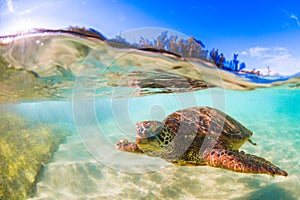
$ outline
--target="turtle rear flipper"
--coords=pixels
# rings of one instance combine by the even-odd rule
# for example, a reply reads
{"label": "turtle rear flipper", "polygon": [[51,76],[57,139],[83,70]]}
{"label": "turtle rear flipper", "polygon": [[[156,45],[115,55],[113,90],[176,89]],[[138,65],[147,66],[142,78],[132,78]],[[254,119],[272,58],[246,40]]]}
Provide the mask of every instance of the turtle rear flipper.
{"label": "turtle rear flipper", "polygon": [[205,163],[209,166],[225,169],[231,170],[236,172],[251,173],[267,174],[272,176],[277,175],[287,176],[289,174],[285,171],[281,170],[281,169],[270,162],[260,157],[255,156],[255,155],[246,154],[243,152],[226,150],[222,149],[213,149],[209,152],[204,153],[204,157]]}

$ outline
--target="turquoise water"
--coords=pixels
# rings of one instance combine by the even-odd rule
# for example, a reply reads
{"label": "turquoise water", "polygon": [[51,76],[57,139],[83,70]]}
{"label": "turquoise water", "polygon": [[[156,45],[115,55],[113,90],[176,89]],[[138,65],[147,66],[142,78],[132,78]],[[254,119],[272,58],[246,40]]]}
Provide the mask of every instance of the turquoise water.
{"label": "turquoise water", "polygon": [[[67,128],[73,133],[59,149],[54,155],[53,161],[45,166],[43,177],[37,186],[37,191],[35,199],[63,199],[67,198],[108,199],[142,199],[162,198],[169,199],[173,198],[208,199],[221,199],[225,197],[229,199],[296,199],[300,196],[299,189],[299,178],[300,174],[299,159],[300,131],[298,126],[300,122],[299,102],[300,98],[300,90],[286,87],[280,87],[269,89],[260,89],[245,92],[216,89],[200,91],[193,93],[159,95],[140,98],[133,98],[114,100],[99,100],[92,103],[96,113],[96,120],[92,119],[93,114],[85,108],[81,115],[87,114],[91,117],[83,123],[75,124],[74,102],[55,102],[27,103],[16,105],[13,109],[23,116],[41,123],[58,123]],[[266,175],[240,174],[209,167],[180,167],[168,164],[158,159],[128,154],[114,150],[114,143],[121,138],[134,139],[134,123],[142,120],[151,119],[162,120],[167,114],[186,106],[203,105],[214,106],[212,99],[213,93],[225,97],[223,111],[232,116],[254,132],[252,139],[258,146],[253,146],[247,143],[243,146],[242,150],[268,159],[289,173],[289,177],[271,177]],[[101,134],[89,135],[94,129],[100,130]],[[91,102],[85,101],[82,105],[86,108]],[[94,137],[92,144],[84,139]],[[191,99],[186,101],[185,97]],[[128,115],[128,118],[121,115]]]}
{"label": "turquoise water", "polygon": [[[0,110],[16,114],[37,124],[56,125],[65,128],[70,134],[54,154],[51,162],[44,165],[43,171],[37,182],[36,192],[32,199],[239,199],[298,199],[300,195],[299,189],[300,185],[299,149],[300,141],[300,89],[294,85],[299,83],[299,76],[289,79],[280,77],[274,82],[265,80],[257,81],[245,78],[214,68],[204,61],[184,61],[154,52],[145,52],[134,49],[118,48],[112,47],[103,42],[61,33],[44,35],[29,35],[19,38],[2,39],[0,49],[1,56]],[[181,167],[170,164],[161,159],[121,152],[114,148],[114,144],[123,137],[134,142],[136,123],[145,120],[163,120],[166,116],[179,109],[191,107],[198,105],[203,105],[215,107],[230,115],[254,132],[252,139],[258,146],[245,143],[241,149],[246,152],[265,158],[289,173],[287,177],[237,173],[210,167]],[[197,83],[207,82],[215,87],[209,88],[195,87],[191,85],[190,78]],[[157,84],[165,87],[149,87],[149,81]]]}

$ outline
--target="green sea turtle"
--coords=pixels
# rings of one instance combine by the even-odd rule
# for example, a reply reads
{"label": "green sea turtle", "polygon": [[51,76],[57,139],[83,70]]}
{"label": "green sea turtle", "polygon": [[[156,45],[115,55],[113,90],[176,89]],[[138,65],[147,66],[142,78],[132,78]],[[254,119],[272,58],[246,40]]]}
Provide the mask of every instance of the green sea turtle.
{"label": "green sea turtle", "polygon": [[136,142],[130,142],[125,139],[120,140],[114,145],[117,149],[128,152],[145,154],[149,156],[161,157],[167,161],[177,165],[198,166],[203,166],[205,165],[230,170],[237,172],[267,174],[272,176],[277,175],[287,176],[289,174],[265,159],[254,155],[247,154],[239,150],[242,145],[247,141],[255,145],[250,139],[253,133],[236,120],[222,112],[213,108],[200,106],[176,111],[165,118],[163,122],[155,121],[146,121],[137,123],[136,127],[137,131],[136,138]]}

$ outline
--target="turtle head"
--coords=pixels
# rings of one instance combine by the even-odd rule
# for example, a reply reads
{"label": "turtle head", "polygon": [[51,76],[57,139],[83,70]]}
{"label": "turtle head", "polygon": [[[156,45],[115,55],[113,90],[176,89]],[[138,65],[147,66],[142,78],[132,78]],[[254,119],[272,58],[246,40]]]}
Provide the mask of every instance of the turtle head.
{"label": "turtle head", "polygon": [[136,143],[141,150],[145,152],[150,152],[162,149],[163,148],[170,143],[174,136],[169,130],[167,126],[166,126],[162,123],[158,121],[145,121],[136,124],[136,128],[137,132],[136,137]]}

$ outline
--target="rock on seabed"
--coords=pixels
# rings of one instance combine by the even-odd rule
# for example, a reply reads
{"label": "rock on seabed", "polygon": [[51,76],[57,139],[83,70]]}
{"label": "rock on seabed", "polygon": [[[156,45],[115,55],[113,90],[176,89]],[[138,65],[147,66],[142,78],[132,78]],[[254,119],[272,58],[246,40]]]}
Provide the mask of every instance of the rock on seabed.
{"label": "rock on seabed", "polygon": [[58,149],[59,144],[63,142],[65,137],[67,136],[67,132],[59,128],[46,125],[34,124],[11,114],[2,114],[0,116],[0,190],[0,200],[15,199],[25,199],[33,195],[35,191],[36,183],[42,171],[43,165],[51,161],[53,153]]}

